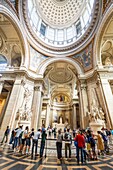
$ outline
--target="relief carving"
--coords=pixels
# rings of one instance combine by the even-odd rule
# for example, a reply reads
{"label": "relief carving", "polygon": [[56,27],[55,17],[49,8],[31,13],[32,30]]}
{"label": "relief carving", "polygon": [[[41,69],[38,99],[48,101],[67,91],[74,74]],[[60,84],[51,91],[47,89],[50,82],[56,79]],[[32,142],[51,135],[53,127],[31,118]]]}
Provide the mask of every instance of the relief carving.
{"label": "relief carving", "polygon": [[32,93],[28,88],[29,87],[26,87],[24,92],[23,101],[21,107],[18,109],[16,117],[16,120],[29,121],[31,120],[32,112],[30,105],[29,101],[30,103],[30,100]]}

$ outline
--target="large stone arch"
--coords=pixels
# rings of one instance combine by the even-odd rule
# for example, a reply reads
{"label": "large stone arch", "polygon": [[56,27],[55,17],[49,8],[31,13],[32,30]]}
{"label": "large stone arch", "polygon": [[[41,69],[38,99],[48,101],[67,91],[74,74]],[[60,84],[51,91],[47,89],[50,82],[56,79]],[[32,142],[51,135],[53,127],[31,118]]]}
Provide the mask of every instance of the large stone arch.
{"label": "large stone arch", "polygon": [[96,34],[94,45],[93,53],[95,57],[94,58],[94,66],[101,65],[101,46],[102,38],[104,34],[106,29],[107,29],[107,27],[109,24],[110,20],[113,16],[113,4],[111,4],[109,8],[107,10],[103,16],[102,20],[100,20],[99,26],[98,30]]}
{"label": "large stone arch", "polygon": [[55,62],[63,61],[69,63],[75,67],[75,71],[76,70],[78,75],[83,75],[84,74],[83,70],[76,61],[70,58],[61,58],[57,57],[59,58],[50,58],[41,64],[37,70],[37,72],[38,74],[43,76],[46,69],[48,65],[49,65]]}
{"label": "large stone arch", "polygon": [[22,52],[22,61],[21,65],[25,65],[23,66],[28,67],[28,64],[29,58],[25,59],[27,58],[24,58],[29,56],[28,47],[27,40],[24,34],[24,29],[22,28],[19,20],[15,13],[14,13],[4,6],[0,5],[0,13],[4,15],[11,23],[16,31],[18,36],[19,36],[20,44],[21,42]]}

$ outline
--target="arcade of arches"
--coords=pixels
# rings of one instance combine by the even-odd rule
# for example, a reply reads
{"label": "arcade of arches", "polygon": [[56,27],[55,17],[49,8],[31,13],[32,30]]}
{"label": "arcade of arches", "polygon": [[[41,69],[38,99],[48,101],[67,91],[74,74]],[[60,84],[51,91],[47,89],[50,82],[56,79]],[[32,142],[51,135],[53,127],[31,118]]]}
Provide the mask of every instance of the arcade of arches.
{"label": "arcade of arches", "polygon": [[63,128],[68,126],[72,129],[81,127],[82,128],[89,127],[92,121],[95,121],[98,125],[98,121],[103,120],[103,125],[109,128],[113,128],[113,1],[91,0],[83,1],[85,0],[78,0],[78,4],[75,0],[47,0],[19,1],[5,0],[0,2],[0,130],[0,139],[8,124],[12,130],[19,125],[22,125],[37,129],[44,123],[46,127],[51,126],[57,126],[57,128]]}

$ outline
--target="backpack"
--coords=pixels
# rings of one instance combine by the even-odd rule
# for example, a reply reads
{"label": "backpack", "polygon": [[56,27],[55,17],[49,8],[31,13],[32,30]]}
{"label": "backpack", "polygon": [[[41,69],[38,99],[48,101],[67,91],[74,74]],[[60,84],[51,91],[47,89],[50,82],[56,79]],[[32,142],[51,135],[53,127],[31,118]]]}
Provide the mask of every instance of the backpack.
{"label": "backpack", "polygon": [[111,134],[113,135],[113,130],[111,130]]}
{"label": "backpack", "polygon": [[24,131],[22,131],[19,136],[19,138],[23,138],[22,137]]}
{"label": "backpack", "polygon": [[67,141],[71,141],[71,135],[69,133],[65,133],[65,140]]}
{"label": "backpack", "polygon": [[104,141],[107,141],[108,140],[107,136],[102,133],[103,134],[101,134]]}
{"label": "backpack", "polygon": [[74,145],[77,147],[78,146],[78,142],[76,141],[74,141]]}
{"label": "backpack", "polygon": [[96,143],[94,138],[92,137],[90,137],[90,140],[89,138],[91,146],[95,146]]}

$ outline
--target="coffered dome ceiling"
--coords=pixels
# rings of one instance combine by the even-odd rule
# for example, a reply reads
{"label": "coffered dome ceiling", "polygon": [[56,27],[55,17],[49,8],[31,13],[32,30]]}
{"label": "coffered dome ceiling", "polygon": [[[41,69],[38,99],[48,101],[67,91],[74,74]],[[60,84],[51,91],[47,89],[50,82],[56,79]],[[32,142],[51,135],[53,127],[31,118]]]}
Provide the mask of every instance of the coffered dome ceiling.
{"label": "coffered dome ceiling", "polygon": [[85,0],[40,0],[36,1],[39,12],[40,10],[40,15],[41,15],[45,22],[51,25],[51,24],[58,27],[62,27],[71,23],[71,24],[75,22],[76,22],[80,15],[82,9],[83,9],[86,2]]}
{"label": "coffered dome ceiling", "polygon": [[73,79],[74,73],[75,75],[74,71],[76,71],[72,65],[65,62],[57,62],[55,63],[54,63],[48,66],[46,70],[45,75],[46,77],[48,74],[48,77],[51,82],[60,84],[67,83],[71,82]]}
{"label": "coffered dome ceiling", "polygon": [[78,49],[81,44],[88,39],[88,35],[90,38],[90,34],[94,33],[95,30],[97,25],[97,21],[99,20],[100,8],[100,1],[96,0],[32,0],[24,1],[26,0],[23,1],[23,11],[25,22],[29,32],[37,42],[42,49],[45,48],[43,51],[53,51],[59,55],[57,51],[64,52],[66,55],[66,51],[72,49],[76,50],[76,48]]}

